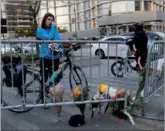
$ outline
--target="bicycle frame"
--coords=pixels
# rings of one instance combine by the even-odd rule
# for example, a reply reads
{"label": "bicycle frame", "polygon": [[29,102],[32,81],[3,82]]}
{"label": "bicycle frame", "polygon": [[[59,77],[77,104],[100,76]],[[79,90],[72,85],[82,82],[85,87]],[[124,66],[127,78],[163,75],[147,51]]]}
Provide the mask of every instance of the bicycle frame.
{"label": "bicycle frame", "polygon": [[[125,64],[123,65],[128,65],[128,67],[135,71],[136,70],[132,65],[129,59],[127,58],[125,59],[121,59],[121,61]],[[128,68],[127,69],[128,71]]]}
{"label": "bicycle frame", "polygon": [[[70,57],[71,57],[70,53],[67,53],[66,55],[66,59],[65,60],[60,62],[59,65],[64,64],[62,63],[66,63],[64,65],[57,75],[57,77],[55,79],[55,85],[59,83],[63,77],[63,73],[68,67],[69,65],[69,69],[72,70],[72,66],[73,68],[74,66],[71,61]],[[39,74],[35,74],[34,72],[34,80],[38,78],[39,77],[41,77],[39,76],[43,74],[40,74],[40,71],[41,70],[37,70],[33,68],[33,69],[28,67],[28,69],[34,70],[35,71],[39,73]],[[32,81],[30,82],[25,86],[28,86],[34,82]]]}

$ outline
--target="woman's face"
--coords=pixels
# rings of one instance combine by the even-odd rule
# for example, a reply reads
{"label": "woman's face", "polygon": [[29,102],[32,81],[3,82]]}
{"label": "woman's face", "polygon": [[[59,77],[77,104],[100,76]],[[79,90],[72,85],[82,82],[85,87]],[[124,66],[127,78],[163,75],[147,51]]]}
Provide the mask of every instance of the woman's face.
{"label": "woman's face", "polygon": [[45,23],[46,25],[46,27],[50,27],[51,23],[52,25],[53,17],[49,16],[49,18],[48,16]]}

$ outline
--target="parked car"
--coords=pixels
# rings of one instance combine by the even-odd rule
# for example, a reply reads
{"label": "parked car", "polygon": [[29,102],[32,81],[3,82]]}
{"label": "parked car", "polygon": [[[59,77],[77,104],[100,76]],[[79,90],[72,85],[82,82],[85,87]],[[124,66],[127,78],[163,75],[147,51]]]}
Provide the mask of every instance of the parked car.
{"label": "parked car", "polygon": [[[156,32],[150,31],[146,31],[146,33],[148,37],[148,46],[152,44],[153,41],[158,40],[164,40],[164,33],[162,32]],[[128,36],[133,37],[134,36],[134,32],[128,32],[130,33],[125,33],[121,35],[123,36]]]}
{"label": "parked car", "polygon": [[34,43],[26,43],[28,44],[24,44],[23,51],[23,53],[28,54],[33,54],[31,53],[35,54],[37,52],[36,48],[36,44]]}
{"label": "parked car", "polygon": [[76,55],[80,54],[78,55],[94,56],[99,56],[101,59],[107,56],[114,57],[119,56],[117,57],[122,57],[124,52],[127,51],[128,51],[128,46],[125,44],[128,39],[132,37],[128,36],[123,36],[115,35],[113,36],[106,36],[98,41],[101,41],[99,42],[106,41],[108,42],[106,43],[93,43],[84,45],[84,48],[83,48],[75,53]]}
{"label": "parked car", "polygon": [[12,44],[8,43],[1,43],[0,46],[1,50],[1,54],[9,53],[12,52],[16,52],[15,48]]}
{"label": "parked car", "polygon": [[[155,41],[160,41],[165,39],[165,36],[163,32],[156,32],[150,31],[146,31],[146,33],[148,37],[148,49],[150,45]],[[135,32],[131,32],[123,34],[123,36],[128,36],[133,37],[134,33]],[[157,46],[156,48],[155,46],[154,52],[156,52],[160,51]],[[164,49],[164,47],[161,48]]]}
{"label": "parked car", "polygon": [[20,51],[20,53],[29,54],[33,53],[34,55],[37,51],[36,50],[36,44],[34,43],[17,43],[17,45]]}

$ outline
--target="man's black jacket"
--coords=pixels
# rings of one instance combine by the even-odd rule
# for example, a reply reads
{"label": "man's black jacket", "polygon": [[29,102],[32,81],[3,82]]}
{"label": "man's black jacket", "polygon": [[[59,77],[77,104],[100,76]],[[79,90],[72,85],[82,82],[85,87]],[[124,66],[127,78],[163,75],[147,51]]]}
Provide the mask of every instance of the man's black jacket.
{"label": "man's black jacket", "polygon": [[136,59],[137,60],[140,55],[142,60],[141,61],[142,66],[144,66],[146,62],[147,56],[147,48],[148,38],[145,32],[146,31],[136,31],[132,40],[127,42],[127,46],[128,44],[132,52],[133,48],[133,45],[135,45],[136,51],[135,55]]}

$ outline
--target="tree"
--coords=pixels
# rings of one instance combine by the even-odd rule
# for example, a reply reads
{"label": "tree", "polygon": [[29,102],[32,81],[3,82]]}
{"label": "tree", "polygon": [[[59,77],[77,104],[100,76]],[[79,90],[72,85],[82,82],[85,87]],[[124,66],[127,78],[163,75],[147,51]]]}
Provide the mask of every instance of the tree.
{"label": "tree", "polygon": [[15,31],[18,36],[23,36],[30,37],[34,37],[35,35],[35,29],[33,27],[30,27],[26,28],[17,28]]}
{"label": "tree", "polygon": [[[29,0],[31,1],[27,1],[28,6],[29,4],[29,9],[32,14],[32,27],[31,25],[32,29],[34,29],[34,33],[36,30],[38,25],[37,20],[37,16],[39,12],[41,3],[41,1],[33,1]],[[36,44],[37,53],[39,53],[39,43]]]}
{"label": "tree", "polygon": [[29,9],[32,14],[33,20],[32,19],[33,24],[31,25],[35,28],[33,29],[37,29],[38,24],[37,21],[37,17],[40,9],[41,1],[27,1],[28,6],[29,4]]}
{"label": "tree", "polygon": [[[25,27],[27,28],[19,27],[21,28],[17,28],[15,31],[15,33],[19,36],[33,37],[37,34],[35,34],[35,29],[32,27]],[[57,27],[60,34],[61,33],[67,32],[67,30],[65,26],[59,26]]]}

